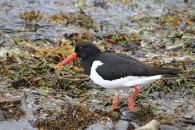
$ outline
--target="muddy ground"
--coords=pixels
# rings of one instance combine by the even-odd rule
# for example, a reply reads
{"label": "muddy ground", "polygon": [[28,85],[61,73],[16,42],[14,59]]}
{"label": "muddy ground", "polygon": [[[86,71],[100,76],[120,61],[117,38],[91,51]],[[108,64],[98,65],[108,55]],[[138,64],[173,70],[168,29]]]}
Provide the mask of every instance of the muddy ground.
{"label": "muddy ground", "polygon": [[[0,129],[5,130],[12,130],[25,129],[29,130],[40,129],[66,129],[75,130],[79,129],[96,130],[105,130],[109,129],[124,130],[132,130],[144,125],[153,119],[158,122],[157,128],[153,128],[153,130],[195,130],[195,41],[195,1],[177,0],[141,0],[137,1],[127,0],[74,0],[70,1],[62,0],[42,0],[38,1],[32,0],[25,1],[25,0],[16,1],[6,0],[0,0],[0,92]],[[129,111],[126,102],[127,97],[132,91],[131,89],[120,92],[120,102],[113,113],[108,113],[114,96],[114,92],[110,90],[104,89],[94,84],[83,71],[81,62],[78,59],[56,70],[55,71],[54,66],[74,51],[75,44],[81,41],[89,41],[95,44],[103,51],[110,51],[125,54],[133,57],[153,66],[179,68],[181,71],[179,77],[160,80],[154,83],[142,86],[141,91],[136,98],[136,105],[134,111]]]}

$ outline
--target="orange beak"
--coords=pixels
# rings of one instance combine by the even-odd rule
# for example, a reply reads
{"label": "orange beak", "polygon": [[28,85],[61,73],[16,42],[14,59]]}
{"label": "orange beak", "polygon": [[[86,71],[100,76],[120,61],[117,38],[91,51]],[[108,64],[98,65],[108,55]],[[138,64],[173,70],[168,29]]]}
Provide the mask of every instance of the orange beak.
{"label": "orange beak", "polygon": [[65,64],[66,64],[71,61],[77,57],[77,54],[75,52],[69,56],[65,59],[59,63],[54,67],[55,69],[60,67],[64,65]]}

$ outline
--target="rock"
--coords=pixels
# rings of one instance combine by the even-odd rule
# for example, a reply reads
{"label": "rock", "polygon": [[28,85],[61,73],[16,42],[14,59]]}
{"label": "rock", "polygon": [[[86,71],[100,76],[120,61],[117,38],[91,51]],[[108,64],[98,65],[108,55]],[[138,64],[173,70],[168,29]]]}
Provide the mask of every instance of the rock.
{"label": "rock", "polygon": [[181,47],[183,46],[173,46],[166,49],[169,51],[175,51],[183,48]]}
{"label": "rock", "polygon": [[0,96],[0,105],[5,103],[5,104],[9,103],[13,104],[11,103],[16,104],[20,104],[21,102],[21,100],[20,99],[16,99],[5,97]]}
{"label": "rock", "polygon": [[122,113],[120,118],[123,120],[132,120],[133,116],[133,114],[127,109],[129,108],[124,108],[121,110],[121,114]]}
{"label": "rock", "polygon": [[159,130],[159,127],[160,123],[159,122],[155,120],[151,120],[150,122],[143,126],[139,128],[135,129],[136,130]]}
{"label": "rock", "polygon": [[127,44],[128,45],[132,48],[138,47],[139,46],[135,43],[136,42],[130,39],[128,39]]}
{"label": "rock", "polygon": [[188,130],[195,130],[195,125],[191,126],[187,126],[186,128],[183,129]]}
{"label": "rock", "polygon": [[195,118],[195,112],[193,111],[188,111],[190,112],[186,112],[184,115],[184,118],[187,119],[191,119]]}
{"label": "rock", "polygon": [[4,33],[0,35],[2,36],[0,37],[6,38],[10,38],[10,35],[8,33]]}
{"label": "rock", "polygon": [[31,41],[41,40],[42,38],[43,37],[39,34],[34,34],[36,35],[30,35],[28,39]]}
{"label": "rock", "polygon": [[5,120],[5,117],[3,113],[4,113],[3,110],[0,110],[0,120]]}
{"label": "rock", "polygon": [[53,89],[51,90],[50,90],[49,94],[56,96],[58,92],[57,90]]}
{"label": "rock", "polygon": [[146,53],[142,51],[138,51],[134,56],[137,57],[145,57]]}
{"label": "rock", "polygon": [[108,4],[103,0],[97,0],[99,1],[94,1],[94,7],[100,7],[106,9],[108,8]]}
{"label": "rock", "polygon": [[160,128],[160,130],[180,130],[174,126],[170,125],[161,125]]}
{"label": "rock", "polygon": [[40,96],[41,94],[36,90],[32,90],[31,93],[32,95],[36,95]]}
{"label": "rock", "polygon": [[183,120],[184,123],[189,124],[195,125],[195,120]]}

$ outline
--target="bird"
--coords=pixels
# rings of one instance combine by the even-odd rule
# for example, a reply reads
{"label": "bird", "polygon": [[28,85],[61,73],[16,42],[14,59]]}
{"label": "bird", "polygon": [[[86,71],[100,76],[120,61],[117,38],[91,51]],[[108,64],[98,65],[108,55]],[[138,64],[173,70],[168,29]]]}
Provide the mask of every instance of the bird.
{"label": "bird", "polygon": [[112,105],[110,109],[110,112],[114,111],[114,110],[118,103],[119,99],[119,90],[127,89],[130,88],[134,88],[134,92],[127,98],[127,103],[128,107],[132,112],[134,109],[135,104],[134,99],[134,97],[139,93],[140,89],[139,85],[148,84],[163,78],[163,77],[167,77],[178,76],[178,69],[176,68],[163,68],[151,66],[144,63],[132,57],[118,53],[114,53],[110,52],[107,51],[103,52],[95,45],[90,42],[84,41],[76,44],[75,49],[75,51],[69,56],[55,66],[55,68],[58,68],[71,61],[77,57],[81,59],[83,66],[85,72],[94,83],[104,88],[111,89],[115,90],[115,96]]}

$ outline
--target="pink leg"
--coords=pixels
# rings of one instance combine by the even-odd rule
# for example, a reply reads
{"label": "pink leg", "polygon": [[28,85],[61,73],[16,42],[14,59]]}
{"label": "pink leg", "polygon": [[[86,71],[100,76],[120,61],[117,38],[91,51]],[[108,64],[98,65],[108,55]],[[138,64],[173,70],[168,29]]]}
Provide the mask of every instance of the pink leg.
{"label": "pink leg", "polygon": [[133,108],[135,104],[133,98],[137,95],[140,90],[139,86],[134,86],[132,87],[136,90],[132,93],[133,94],[129,96],[127,100],[127,104],[130,110],[133,111]]}
{"label": "pink leg", "polygon": [[113,101],[113,103],[111,107],[110,112],[112,112],[114,110],[118,103],[119,99],[119,95],[118,91],[115,91],[115,97]]}
{"label": "pink leg", "polygon": [[115,96],[114,101],[113,99],[113,103],[111,107],[110,112],[112,112],[115,108],[117,105],[119,100],[119,96]]}

